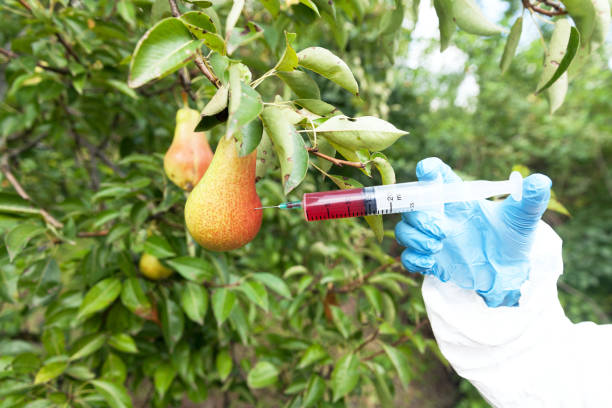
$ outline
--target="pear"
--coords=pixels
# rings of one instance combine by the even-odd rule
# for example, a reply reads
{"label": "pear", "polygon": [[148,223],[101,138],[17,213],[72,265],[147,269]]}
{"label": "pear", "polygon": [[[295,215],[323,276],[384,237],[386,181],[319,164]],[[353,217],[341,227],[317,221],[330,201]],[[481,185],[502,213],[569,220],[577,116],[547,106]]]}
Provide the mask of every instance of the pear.
{"label": "pear", "polygon": [[153,255],[144,252],[140,259],[139,264],[139,268],[142,274],[148,278],[154,280],[159,280],[164,279],[168,277],[173,273],[172,269],[168,268],[161,263],[158,258]]}
{"label": "pear", "polygon": [[227,251],[239,248],[251,241],[257,234],[261,226],[262,212],[254,209],[262,205],[255,189],[256,150],[244,157],[239,157],[237,151],[237,142],[233,137],[228,139],[223,137],[218,145],[213,159],[207,171],[200,181],[189,195],[185,207],[185,219],[188,230],[197,243],[206,249],[214,251]]}
{"label": "pear", "polygon": [[193,132],[200,119],[200,115],[198,111],[186,107],[178,110],[176,116],[176,126],[173,140],[169,148],[164,157],[164,169],[169,179],[180,188],[187,191],[191,191],[193,187],[197,184],[206,171],[212,161],[213,153],[208,143],[205,132]]}

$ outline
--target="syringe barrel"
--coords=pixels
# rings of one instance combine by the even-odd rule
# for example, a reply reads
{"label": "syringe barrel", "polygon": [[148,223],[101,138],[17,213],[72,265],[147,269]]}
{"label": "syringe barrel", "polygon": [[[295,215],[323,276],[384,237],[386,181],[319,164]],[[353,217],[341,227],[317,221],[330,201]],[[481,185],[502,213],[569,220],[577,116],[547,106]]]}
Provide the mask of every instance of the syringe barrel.
{"label": "syringe barrel", "polygon": [[314,221],[338,218],[344,218],[368,215],[376,213],[376,209],[374,197],[372,193],[372,188],[362,188],[310,193],[305,193],[303,197],[302,204],[305,216],[308,221]]}

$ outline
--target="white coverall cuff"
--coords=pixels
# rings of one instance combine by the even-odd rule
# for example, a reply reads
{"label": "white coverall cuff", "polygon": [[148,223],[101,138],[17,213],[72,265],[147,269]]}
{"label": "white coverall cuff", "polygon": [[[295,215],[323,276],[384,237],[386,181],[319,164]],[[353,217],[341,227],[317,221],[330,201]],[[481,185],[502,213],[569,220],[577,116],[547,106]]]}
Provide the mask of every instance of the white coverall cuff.
{"label": "white coverall cuff", "polygon": [[442,348],[444,343],[451,343],[467,347],[476,347],[501,345],[514,341],[525,333],[530,326],[544,321],[548,324],[555,324],[567,320],[557,298],[556,282],[563,269],[560,237],[544,222],[539,223],[530,257],[530,270],[528,279],[521,287],[519,306],[490,308],[475,291],[461,288],[450,282],[443,283],[433,276],[427,276],[424,281],[422,292],[434,333]]}

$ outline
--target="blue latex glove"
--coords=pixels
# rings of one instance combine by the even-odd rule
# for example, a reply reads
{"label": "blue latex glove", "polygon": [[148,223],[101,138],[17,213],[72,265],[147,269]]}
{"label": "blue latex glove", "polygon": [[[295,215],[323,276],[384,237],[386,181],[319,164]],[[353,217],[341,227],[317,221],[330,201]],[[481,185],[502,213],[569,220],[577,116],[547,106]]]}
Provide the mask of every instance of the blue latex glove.
{"label": "blue latex glove", "polygon": [[[511,198],[498,202],[484,200],[445,204],[443,216],[437,216],[433,213],[420,211],[403,213],[401,222],[397,224],[395,231],[397,241],[406,248],[402,254],[402,263],[409,270],[435,276],[444,282],[451,281],[461,287],[476,290],[489,307],[506,306],[517,306],[520,295],[520,287],[529,275],[529,255],[537,225],[547,206],[550,196],[551,179],[541,174],[534,174],[524,179],[522,200],[518,202]],[[460,178],[441,160],[435,157],[425,159],[417,164],[416,175],[420,181],[432,181],[441,176],[444,183],[461,182]]]}

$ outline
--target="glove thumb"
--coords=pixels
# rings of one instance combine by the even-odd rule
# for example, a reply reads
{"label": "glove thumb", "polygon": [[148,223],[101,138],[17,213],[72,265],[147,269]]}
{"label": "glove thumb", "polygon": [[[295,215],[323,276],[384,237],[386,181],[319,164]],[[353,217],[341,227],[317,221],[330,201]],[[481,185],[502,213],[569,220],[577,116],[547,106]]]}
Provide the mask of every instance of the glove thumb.
{"label": "glove thumb", "polygon": [[509,227],[521,234],[527,235],[534,231],[542,215],[546,209],[550,198],[551,180],[547,176],[540,174],[533,174],[523,180],[522,201],[515,201],[512,197],[508,197],[502,204],[502,210],[503,218]]}

